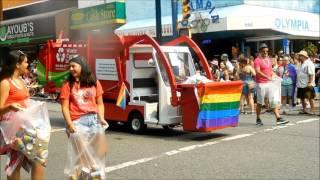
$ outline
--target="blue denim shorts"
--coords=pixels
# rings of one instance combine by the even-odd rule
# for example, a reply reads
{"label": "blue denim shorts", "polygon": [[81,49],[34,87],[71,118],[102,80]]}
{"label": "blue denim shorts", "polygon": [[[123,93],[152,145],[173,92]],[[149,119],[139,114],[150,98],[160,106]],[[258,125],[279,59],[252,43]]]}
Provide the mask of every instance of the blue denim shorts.
{"label": "blue denim shorts", "polygon": [[291,97],[293,94],[293,85],[292,84],[290,85],[281,85],[281,96],[287,97]]}
{"label": "blue denim shorts", "polygon": [[73,121],[76,131],[86,133],[98,133],[102,131],[103,130],[101,125],[98,121],[97,114],[87,114],[80,117],[80,118],[74,121]]}

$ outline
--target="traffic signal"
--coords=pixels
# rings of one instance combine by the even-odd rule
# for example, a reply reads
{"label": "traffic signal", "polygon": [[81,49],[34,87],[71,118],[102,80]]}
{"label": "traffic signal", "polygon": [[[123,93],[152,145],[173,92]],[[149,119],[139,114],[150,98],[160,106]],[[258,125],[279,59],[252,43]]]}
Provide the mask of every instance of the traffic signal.
{"label": "traffic signal", "polygon": [[182,0],[182,21],[188,21],[188,20],[191,15],[191,13],[190,0]]}

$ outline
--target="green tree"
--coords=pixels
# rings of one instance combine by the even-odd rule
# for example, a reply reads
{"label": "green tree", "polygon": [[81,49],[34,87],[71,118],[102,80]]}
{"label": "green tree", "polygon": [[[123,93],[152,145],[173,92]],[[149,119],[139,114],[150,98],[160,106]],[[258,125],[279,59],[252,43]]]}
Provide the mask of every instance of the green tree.
{"label": "green tree", "polygon": [[317,46],[312,43],[313,42],[309,42],[304,46],[303,50],[305,50],[308,54],[310,56],[316,56],[318,51],[318,50]]}

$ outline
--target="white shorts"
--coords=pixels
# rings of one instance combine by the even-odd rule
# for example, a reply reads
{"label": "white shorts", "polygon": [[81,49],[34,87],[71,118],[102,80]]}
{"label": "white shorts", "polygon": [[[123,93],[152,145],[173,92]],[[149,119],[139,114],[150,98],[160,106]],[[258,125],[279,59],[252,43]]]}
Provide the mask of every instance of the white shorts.
{"label": "white shorts", "polygon": [[[265,103],[265,99],[267,98],[271,104],[277,105],[279,102],[277,101],[280,101],[281,87],[280,83],[278,86],[274,84],[276,83],[270,82],[266,82],[268,83],[258,83],[256,87],[257,97],[257,104],[264,105]],[[278,102],[275,102],[276,101]]]}

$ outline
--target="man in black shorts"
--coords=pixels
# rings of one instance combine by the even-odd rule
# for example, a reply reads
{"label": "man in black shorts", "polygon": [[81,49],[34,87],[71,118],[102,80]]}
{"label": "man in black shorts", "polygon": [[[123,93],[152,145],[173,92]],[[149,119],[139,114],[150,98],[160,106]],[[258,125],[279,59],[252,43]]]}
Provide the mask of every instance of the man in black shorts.
{"label": "man in black shorts", "polygon": [[[298,53],[300,62],[301,62],[301,66],[299,70],[298,69],[297,84],[298,90],[297,95],[299,99],[300,97],[303,106],[303,110],[300,114],[314,114],[314,103],[315,93],[314,89],[315,83],[315,68],[314,64],[310,59],[307,53],[307,52],[302,50]],[[308,112],[306,108],[306,100],[309,100],[310,105],[311,109],[311,112]]]}

